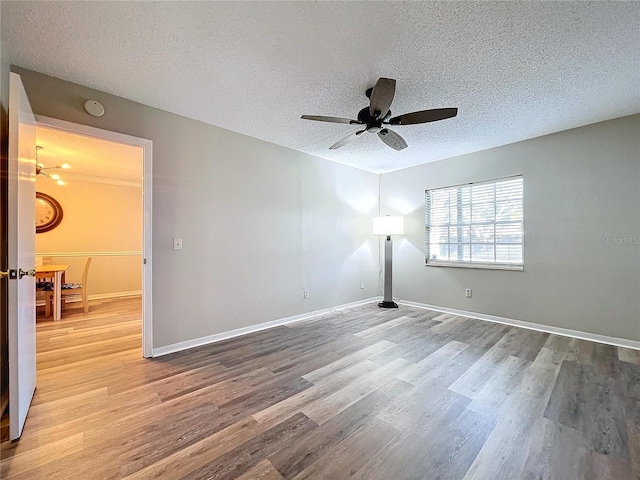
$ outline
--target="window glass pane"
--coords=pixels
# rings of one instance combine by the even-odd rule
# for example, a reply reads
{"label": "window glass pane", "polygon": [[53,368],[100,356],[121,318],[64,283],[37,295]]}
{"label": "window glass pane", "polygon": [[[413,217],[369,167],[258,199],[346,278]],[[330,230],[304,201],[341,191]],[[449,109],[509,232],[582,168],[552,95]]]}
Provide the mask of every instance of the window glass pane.
{"label": "window glass pane", "polygon": [[465,206],[463,205],[461,209],[461,214],[459,223],[464,224],[470,224],[471,222],[471,206],[469,205]]}
{"label": "window glass pane", "polygon": [[523,236],[522,233],[522,223],[508,223],[504,224],[496,224],[496,243],[514,243],[521,244]]}
{"label": "window glass pane", "polygon": [[496,183],[496,202],[511,200],[518,200],[522,199],[522,178],[518,179],[510,180]]}
{"label": "window glass pane", "polygon": [[470,261],[470,257],[471,245],[469,244],[451,244],[450,249],[450,260],[453,261],[466,261],[466,262]]}
{"label": "window glass pane", "polygon": [[454,189],[457,191],[457,195],[458,203],[464,206],[469,206],[471,203],[471,186],[463,186],[465,187],[461,187]]}
{"label": "window glass pane", "polygon": [[462,225],[458,226],[449,226],[449,241],[452,243],[470,243],[470,230],[471,230],[470,226],[465,226]]}
{"label": "window glass pane", "polygon": [[471,243],[494,243],[494,224],[490,224],[486,225],[471,225]]}
{"label": "window glass pane", "polygon": [[443,226],[439,226],[437,227],[430,227],[429,232],[429,239],[430,243],[449,243],[448,234],[449,227]]}
{"label": "window glass pane", "polygon": [[522,245],[496,245],[496,261],[499,263],[512,263],[519,264],[523,263]]}
{"label": "window glass pane", "polygon": [[482,184],[480,185],[473,185],[471,188],[471,196],[473,206],[485,203],[492,203],[495,201],[494,192],[494,184]]}
{"label": "window glass pane", "polygon": [[450,223],[455,225],[460,224],[467,224],[467,225],[471,223],[471,205],[455,205],[450,207]]}
{"label": "window glass pane", "polygon": [[438,190],[435,190],[431,192],[434,201],[437,202],[444,202],[445,205],[448,201],[449,197],[448,189],[442,189]]}
{"label": "window glass pane", "polygon": [[495,204],[493,203],[489,204],[486,203],[477,205],[475,203],[472,208],[472,223],[479,223],[494,222],[495,218]]}
{"label": "window glass pane", "polygon": [[431,260],[449,260],[449,244],[429,244],[429,252]]}
{"label": "window glass pane", "polygon": [[463,261],[470,262],[471,260],[471,245],[467,244],[468,245],[463,245],[463,255],[461,260]]}
{"label": "window glass pane", "polygon": [[448,208],[444,209],[433,209],[432,207],[430,215],[430,225],[449,225],[449,212]]}
{"label": "window glass pane", "polygon": [[493,244],[488,245],[484,244],[471,244],[471,262],[494,263],[494,248],[495,248]]}
{"label": "window glass pane", "polygon": [[522,220],[523,216],[522,201],[518,200],[519,201],[513,201],[497,202],[495,207],[496,209],[496,221],[509,221]]}
{"label": "window glass pane", "polygon": [[444,191],[436,191],[431,194],[431,204],[432,208],[445,208],[449,206],[449,195]]}

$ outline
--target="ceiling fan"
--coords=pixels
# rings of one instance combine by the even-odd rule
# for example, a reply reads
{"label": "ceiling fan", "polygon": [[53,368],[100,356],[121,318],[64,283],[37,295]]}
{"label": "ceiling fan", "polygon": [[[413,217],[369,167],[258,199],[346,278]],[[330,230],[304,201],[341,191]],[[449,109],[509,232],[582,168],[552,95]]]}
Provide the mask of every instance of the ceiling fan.
{"label": "ceiling fan", "polygon": [[70,165],[66,163],[59,165],[51,167],[47,167],[43,164],[38,161],[38,152],[44,148],[40,146],[36,146],[36,175],[42,175],[51,179],[55,181],[59,185],[64,185],[65,183],[58,174],[45,172],[44,170],[59,169],[66,169],[70,168]]}
{"label": "ceiling fan", "polygon": [[397,80],[380,77],[374,87],[367,89],[366,95],[370,100],[370,105],[360,110],[357,116],[357,120],[337,117],[306,115],[302,115],[302,119],[335,123],[341,123],[355,125],[363,125],[364,128],[348,135],[332,145],[330,149],[340,148],[366,132],[377,133],[380,139],[388,146],[398,151],[407,147],[405,140],[399,135],[385,126],[388,125],[408,125],[426,123],[451,118],[457,115],[458,108],[443,108],[418,111],[391,117],[390,107],[394,97]]}

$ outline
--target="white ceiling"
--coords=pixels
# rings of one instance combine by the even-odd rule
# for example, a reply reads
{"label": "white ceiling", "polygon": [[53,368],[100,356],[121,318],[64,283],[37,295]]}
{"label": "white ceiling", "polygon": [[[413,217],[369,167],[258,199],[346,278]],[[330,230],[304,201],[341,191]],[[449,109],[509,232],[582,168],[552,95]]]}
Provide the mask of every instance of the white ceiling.
{"label": "white ceiling", "polygon": [[36,144],[41,147],[38,153],[38,161],[48,167],[53,167],[66,163],[70,165],[70,169],[63,169],[47,170],[48,173],[57,173],[67,183],[77,180],[83,181],[102,181],[136,185],[142,186],[142,176],[143,154],[141,147],[118,143],[49,128],[38,126],[36,130]]}
{"label": "white ceiling", "polygon": [[[640,2],[195,2],[2,2],[2,41],[12,63],[291,148],[375,172],[385,172],[640,112]],[[429,108],[459,107],[458,117],[436,123],[394,127],[407,141],[410,147],[398,153],[385,146],[375,135],[365,135],[338,151],[327,150],[332,143],[358,128],[348,125],[301,121],[302,114],[354,117],[368,101],[363,92],[381,76],[397,79],[396,97],[391,109],[396,114]]]}

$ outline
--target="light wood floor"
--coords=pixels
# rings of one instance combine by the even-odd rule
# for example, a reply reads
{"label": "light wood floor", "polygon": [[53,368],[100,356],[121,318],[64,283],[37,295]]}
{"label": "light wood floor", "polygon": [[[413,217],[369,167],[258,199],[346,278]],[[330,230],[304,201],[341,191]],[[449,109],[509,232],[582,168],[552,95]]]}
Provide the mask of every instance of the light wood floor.
{"label": "light wood floor", "polygon": [[280,327],[154,360],[141,359],[140,299],[92,302],[90,314],[67,313],[61,322],[38,323],[38,387],[21,441],[1,444],[2,478],[39,479],[113,479],[117,478],[262,479],[475,479],[484,480],[547,479],[626,480],[640,477],[640,352],[412,308],[381,310],[373,305],[286,327]]}

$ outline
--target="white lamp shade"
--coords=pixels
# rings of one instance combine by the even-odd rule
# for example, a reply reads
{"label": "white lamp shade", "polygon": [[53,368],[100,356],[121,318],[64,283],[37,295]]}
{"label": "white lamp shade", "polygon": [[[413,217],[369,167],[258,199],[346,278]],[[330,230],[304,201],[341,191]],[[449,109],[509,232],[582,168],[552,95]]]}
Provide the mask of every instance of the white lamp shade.
{"label": "white lamp shade", "polygon": [[404,224],[402,216],[381,216],[379,217],[373,217],[373,235],[404,235]]}

